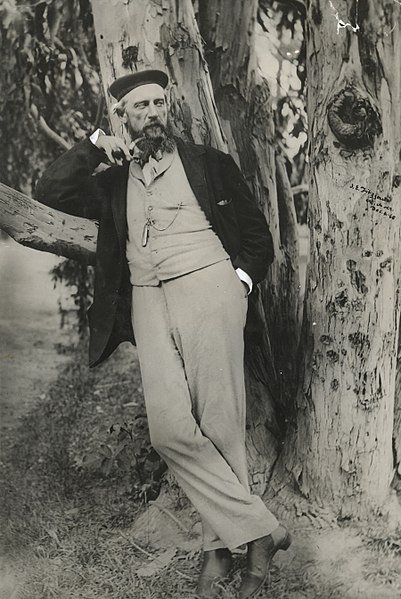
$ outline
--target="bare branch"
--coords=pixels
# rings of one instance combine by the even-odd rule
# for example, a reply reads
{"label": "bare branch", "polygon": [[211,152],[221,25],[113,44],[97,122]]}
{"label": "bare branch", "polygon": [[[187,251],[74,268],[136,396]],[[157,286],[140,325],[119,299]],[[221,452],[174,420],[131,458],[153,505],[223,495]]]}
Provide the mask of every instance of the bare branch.
{"label": "bare branch", "polygon": [[16,242],[31,248],[59,255],[89,264],[94,264],[96,247],[97,227],[94,221],[68,215],[48,207],[36,201],[22,193],[0,183],[0,228],[10,235]]}
{"label": "bare branch", "polygon": [[36,106],[32,103],[30,110],[31,114],[37,121],[41,130],[53,141],[59,145],[65,150],[69,150],[71,147],[71,145],[52,129],[49,126],[45,120],[40,114]]}

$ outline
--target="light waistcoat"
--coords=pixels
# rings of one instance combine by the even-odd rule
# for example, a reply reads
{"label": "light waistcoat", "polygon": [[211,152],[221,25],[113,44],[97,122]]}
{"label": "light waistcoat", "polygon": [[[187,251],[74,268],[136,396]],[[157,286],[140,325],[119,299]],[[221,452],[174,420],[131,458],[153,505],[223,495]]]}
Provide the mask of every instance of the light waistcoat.
{"label": "light waistcoat", "polygon": [[[164,156],[159,162],[152,159],[141,169],[137,163],[131,161],[127,187],[127,213],[128,235],[126,254],[129,266],[131,284],[138,286],[156,286],[162,281],[186,274],[229,258],[219,239],[201,208],[191,188],[177,150]],[[155,226],[149,226],[148,233],[144,239],[144,226],[149,216]],[[147,241],[145,246],[141,245],[146,237]]]}

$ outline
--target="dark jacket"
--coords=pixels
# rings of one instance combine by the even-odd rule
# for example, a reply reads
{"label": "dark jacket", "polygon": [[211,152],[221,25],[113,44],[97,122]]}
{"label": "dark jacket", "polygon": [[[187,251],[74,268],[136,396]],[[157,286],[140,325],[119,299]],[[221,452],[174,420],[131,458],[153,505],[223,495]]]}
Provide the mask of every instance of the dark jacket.
{"label": "dark jacket", "polygon": [[[128,166],[115,166],[95,175],[91,174],[104,159],[104,153],[95,146],[88,139],[75,146],[55,161],[45,172],[37,185],[35,197],[41,202],[53,208],[73,215],[99,220],[99,230],[97,244],[94,301],[88,312],[90,331],[89,363],[92,368],[111,354],[121,341],[135,342],[131,321],[131,287],[125,251],[127,238],[126,197]],[[265,276],[269,265],[274,257],[272,239],[266,220],[258,208],[238,167],[230,156],[214,149],[177,140],[177,146],[185,171],[194,194],[231,259],[234,268],[240,267],[252,278],[256,290],[250,296],[246,332],[256,334],[261,321],[257,313],[257,285]]]}

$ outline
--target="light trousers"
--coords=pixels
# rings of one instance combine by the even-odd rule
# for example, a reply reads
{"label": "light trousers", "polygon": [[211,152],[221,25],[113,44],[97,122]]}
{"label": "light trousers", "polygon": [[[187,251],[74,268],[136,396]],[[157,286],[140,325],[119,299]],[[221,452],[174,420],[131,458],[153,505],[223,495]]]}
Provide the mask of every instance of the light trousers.
{"label": "light trousers", "polygon": [[278,526],[278,522],[259,497],[251,494],[249,489],[245,445],[245,421],[246,411],[243,358],[244,350],[243,333],[247,310],[247,297],[245,288],[228,259],[186,275],[160,283],[158,287],[133,287],[133,321],[142,378],[151,441],[154,448],[165,461],[185,493],[201,516],[203,531],[203,547],[205,551],[225,547],[231,549],[270,533]]}

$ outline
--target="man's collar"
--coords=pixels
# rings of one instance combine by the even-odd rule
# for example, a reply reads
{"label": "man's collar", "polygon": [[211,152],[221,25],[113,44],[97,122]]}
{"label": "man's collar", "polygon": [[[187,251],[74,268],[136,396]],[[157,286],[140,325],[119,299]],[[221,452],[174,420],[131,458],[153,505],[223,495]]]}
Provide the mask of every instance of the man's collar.
{"label": "man's collar", "polygon": [[[176,148],[172,153],[163,155],[160,161],[157,161],[151,158],[142,169],[139,163],[131,161],[129,168],[130,175],[142,181],[145,185],[149,185],[149,183],[159,176],[169,168],[177,151],[187,171],[192,167],[192,163],[199,156],[206,152],[206,147],[202,145],[198,145],[191,142],[185,141],[181,137],[173,136],[176,143]],[[149,165],[151,160],[151,166],[156,166],[156,172],[151,175]],[[144,168],[147,176],[144,178]]]}
{"label": "man's collar", "polygon": [[174,149],[174,151],[170,153],[166,153],[162,154],[160,160],[150,157],[149,161],[141,167],[139,163],[132,161],[130,165],[130,174],[134,177],[140,180],[147,186],[166,171],[171,165],[177,153],[177,149]]}

